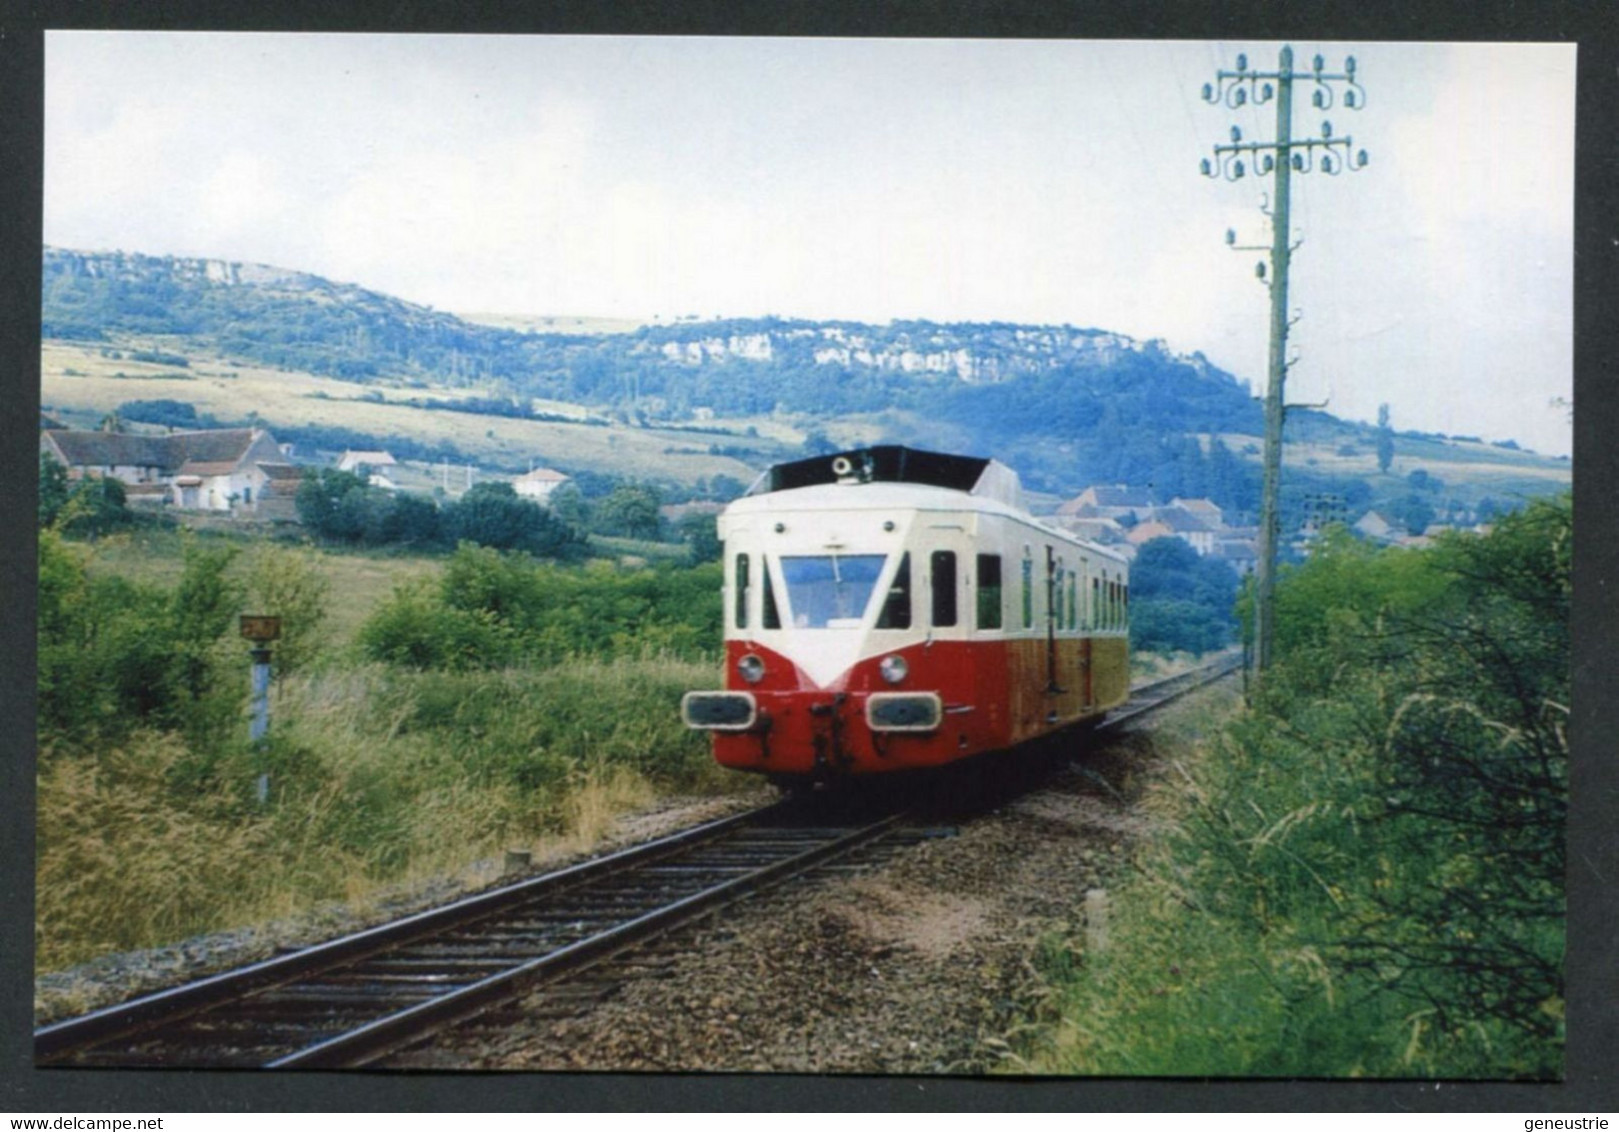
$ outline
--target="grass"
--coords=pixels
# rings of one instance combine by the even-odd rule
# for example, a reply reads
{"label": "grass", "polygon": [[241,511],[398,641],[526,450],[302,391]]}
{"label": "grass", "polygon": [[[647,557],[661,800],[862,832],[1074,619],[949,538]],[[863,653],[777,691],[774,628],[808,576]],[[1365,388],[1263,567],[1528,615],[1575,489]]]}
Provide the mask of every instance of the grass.
{"label": "grass", "polygon": [[[307,545],[303,551],[330,587],[324,631],[327,650],[343,650],[353,641],[361,624],[398,584],[437,576],[443,571],[443,556],[397,552],[334,551]],[[186,535],[171,526],[150,526],[98,538],[90,562],[91,574],[116,575],[136,583],[172,586],[182,574],[182,549]],[[208,534],[194,537],[235,542],[250,552],[261,539],[257,535]],[[235,576],[244,575],[252,559],[250,553],[239,556],[230,569]]]}
{"label": "grass", "polygon": [[[1473,503],[1487,494],[1502,498],[1543,495],[1566,488],[1573,478],[1571,462],[1471,441],[1420,440],[1396,437],[1395,454],[1388,473],[1378,473],[1375,445],[1369,441],[1357,443],[1355,455],[1338,455],[1340,440],[1321,442],[1289,440],[1283,457],[1286,465],[1326,475],[1349,476],[1365,479],[1378,496],[1404,495],[1410,490],[1405,477],[1420,468],[1440,478],[1446,486],[1440,498],[1453,497]],[[1257,445],[1260,438],[1237,434],[1223,434],[1219,437],[1233,452],[1242,453],[1245,445]],[[1258,454],[1246,457],[1257,463]]]}
{"label": "grass", "polygon": [[[468,391],[443,388],[399,388],[351,383],[299,371],[285,371],[214,357],[192,355],[189,369],[101,356],[100,347],[48,340],[41,348],[42,402],[77,427],[92,427],[99,418],[130,400],[174,399],[193,403],[199,413],[236,421],[254,409],[273,429],[276,422],[346,427],[381,436],[396,434],[450,443],[479,462],[525,467],[531,459],[567,467],[611,467],[621,475],[691,482],[722,473],[749,483],[757,470],[731,457],[710,455],[686,433],[633,428],[616,424],[605,427],[413,408],[400,402],[413,397],[462,398]],[[147,347],[182,353],[190,346],[183,340],[128,340],[110,344],[123,352]],[[362,393],[380,393],[382,402],[355,400]],[[734,442],[770,448],[770,439]],[[580,406],[558,406],[582,417],[588,412]]]}
{"label": "grass", "polygon": [[[503,849],[529,848],[540,861],[596,844],[617,816],[672,790],[714,793],[753,785],[713,765],[704,738],[680,726],[676,705],[685,689],[713,682],[713,664],[657,658],[470,674],[404,673],[376,665],[327,669],[294,676],[277,688],[272,701],[272,743],[262,763],[243,753],[209,758],[173,734],[139,731],[115,748],[89,757],[45,749],[38,773],[36,968],[53,971],[109,951],[154,946],[202,932],[253,924],[311,910],[336,899],[361,908],[411,882],[448,876],[481,876],[480,864]],[[271,804],[262,810],[251,801],[251,782],[261,768],[271,775]]]}

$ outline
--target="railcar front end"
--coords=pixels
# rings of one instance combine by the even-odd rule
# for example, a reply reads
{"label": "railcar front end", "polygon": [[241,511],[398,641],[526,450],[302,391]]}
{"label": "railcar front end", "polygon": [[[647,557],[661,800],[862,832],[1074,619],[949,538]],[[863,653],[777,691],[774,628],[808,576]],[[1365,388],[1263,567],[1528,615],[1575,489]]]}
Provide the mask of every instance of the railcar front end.
{"label": "railcar front end", "polygon": [[687,693],[681,709],[687,725],[712,732],[716,759],[725,766],[791,780],[825,779],[932,767],[1020,742],[1098,716],[1125,698],[1128,683],[1126,567],[1120,557],[1035,521],[1020,509],[1015,474],[993,461],[880,447],[777,467],[720,517],[725,546],[725,689]]}

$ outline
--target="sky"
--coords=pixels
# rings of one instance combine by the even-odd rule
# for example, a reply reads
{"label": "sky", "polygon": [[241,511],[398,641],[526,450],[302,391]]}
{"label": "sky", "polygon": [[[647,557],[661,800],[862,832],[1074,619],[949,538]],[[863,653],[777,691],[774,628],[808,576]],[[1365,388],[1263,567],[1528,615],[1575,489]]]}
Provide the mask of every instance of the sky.
{"label": "sky", "polygon": [[[678,316],[1005,321],[1098,327],[1196,352],[1262,390],[1266,371],[1269,294],[1253,273],[1261,254],[1226,248],[1227,228],[1244,244],[1268,244],[1268,177],[1205,179],[1198,164],[1236,125],[1248,141],[1274,137],[1274,106],[1208,106],[1200,89],[1245,52],[1251,66],[1275,71],[1280,43],[1228,42],[441,36],[56,31],[47,34],[44,240],[50,246],[229,259],[304,270],[452,311],[673,320]],[[1538,44],[1296,43],[1297,67],[1319,52],[1333,73],[1353,54],[1365,108],[1312,109],[1306,82],[1295,99],[1294,136],[1320,136],[1323,119],[1370,155],[1364,170],[1294,176],[1289,399],[1367,422],[1388,402],[1395,427],[1510,440],[1551,455],[1571,452],[1572,348],[1574,46]]]}

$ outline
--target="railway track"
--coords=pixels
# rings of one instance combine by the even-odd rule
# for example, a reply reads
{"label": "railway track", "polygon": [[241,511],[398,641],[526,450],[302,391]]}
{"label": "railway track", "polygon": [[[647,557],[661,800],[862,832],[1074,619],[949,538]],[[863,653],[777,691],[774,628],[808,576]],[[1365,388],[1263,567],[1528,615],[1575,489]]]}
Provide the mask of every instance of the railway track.
{"label": "railway track", "polygon": [[1132,688],[1130,699],[1120,708],[1114,710],[1096,729],[1100,733],[1115,730],[1136,719],[1159,709],[1197,689],[1241,671],[1243,664],[1241,654],[1233,652],[1222,655],[1207,665],[1144,685]]}
{"label": "railway track", "polygon": [[[352,1068],[373,1064],[427,1036],[589,967],[773,885],[821,869],[877,842],[917,841],[933,831],[902,828],[908,815],[900,804],[867,803],[865,813],[832,815],[825,799],[799,797],[710,823],[556,872],[467,898],[443,907],[40,1028],[35,1033],[35,1059],[41,1065],[156,1067]],[[1226,661],[1144,687],[1102,726],[1113,729],[1234,670],[1234,662]]]}

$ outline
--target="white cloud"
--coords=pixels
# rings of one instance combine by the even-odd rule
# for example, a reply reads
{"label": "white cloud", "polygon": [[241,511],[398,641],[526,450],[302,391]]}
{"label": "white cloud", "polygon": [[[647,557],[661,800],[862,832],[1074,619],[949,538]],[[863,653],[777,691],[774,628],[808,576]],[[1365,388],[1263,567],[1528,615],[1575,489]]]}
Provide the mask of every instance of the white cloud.
{"label": "white cloud", "polygon": [[[1252,280],[1252,255],[1234,256],[1219,241],[1225,227],[1264,240],[1257,204],[1268,183],[1212,184],[1197,177],[1196,162],[1233,122],[1266,137],[1265,114],[1205,108],[1196,87],[1235,51],[1205,44],[651,40],[52,33],[48,40],[45,238],[52,243],[255,260],[319,272],[448,309],[633,316],[703,314],[1072,322],[1169,340],[1249,378],[1263,379],[1267,296]],[[1380,401],[1404,399],[1410,426],[1505,434],[1568,386],[1572,52],[1564,47],[1380,44],[1356,49],[1371,101],[1364,112],[1333,114],[1374,157],[1366,173],[1297,180],[1294,223],[1306,242],[1295,262],[1297,397],[1334,396],[1334,411],[1369,418]],[[1566,423],[1528,439],[1556,449]],[[1275,45],[1246,46],[1254,59],[1274,58]]]}

